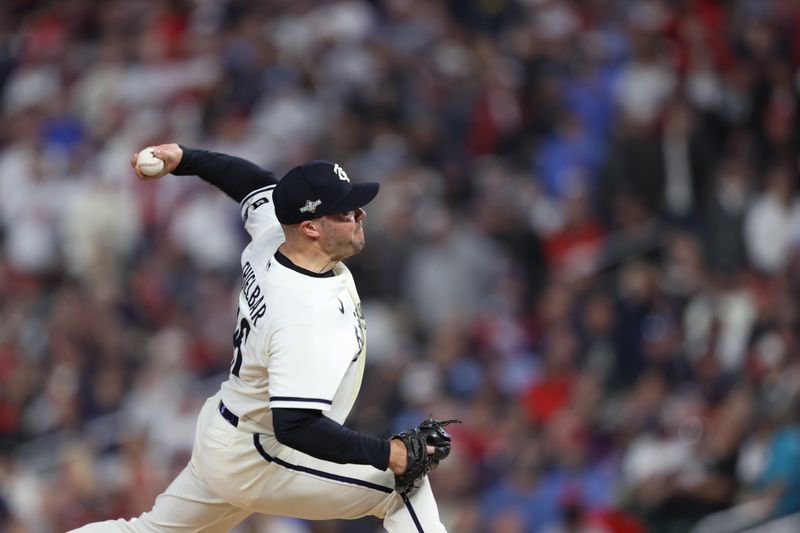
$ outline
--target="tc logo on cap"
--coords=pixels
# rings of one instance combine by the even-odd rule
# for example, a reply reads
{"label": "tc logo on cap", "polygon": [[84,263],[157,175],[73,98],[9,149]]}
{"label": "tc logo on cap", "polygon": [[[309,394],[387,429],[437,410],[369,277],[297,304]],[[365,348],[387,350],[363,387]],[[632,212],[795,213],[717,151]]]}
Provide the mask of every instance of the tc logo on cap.
{"label": "tc logo on cap", "polygon": [[299,209],[301,213],[313,213],[317,210],[315,209],[323,202],[319,199],[315,201],[307,200],[304,206]]}
{"label": "tc logo on cap", "polygon": [[338,175],[339,179],[339,180],[344,181],[350,182],[349,178],[343,168],[340,167],[339,164],[335,164],[333,169],[336,174]]}

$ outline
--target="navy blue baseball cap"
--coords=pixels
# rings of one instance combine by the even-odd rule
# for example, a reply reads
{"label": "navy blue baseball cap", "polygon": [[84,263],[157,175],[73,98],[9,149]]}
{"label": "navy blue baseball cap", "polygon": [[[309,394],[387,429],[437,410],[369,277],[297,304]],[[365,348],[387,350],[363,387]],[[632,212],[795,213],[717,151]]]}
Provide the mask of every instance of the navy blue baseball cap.
{"label": "navy blue baseball cap", "polygon": [[273,192],[273,200],[277,217],[281,224],[290,225],[324,216],[353,210],[369,203],[378,194],[379,184],[374,182],[364,183],[352,183],[342,167],[330,161],[314,160],[295,167],[288,172],[278,183]]}

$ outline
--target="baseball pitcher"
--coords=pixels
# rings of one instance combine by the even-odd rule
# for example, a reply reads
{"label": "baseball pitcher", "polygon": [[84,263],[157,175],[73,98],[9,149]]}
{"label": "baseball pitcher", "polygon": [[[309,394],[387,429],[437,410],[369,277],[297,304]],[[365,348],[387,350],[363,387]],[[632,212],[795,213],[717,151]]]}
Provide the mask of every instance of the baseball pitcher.
{"label": "baseball pitcher", "polygon": [[137,518],[85,525],[77,532],[226,532],[253,512],[312,519],[353,519],[368,515],[380,517],[389,532],[444,532],[426,474],[450,453],[451,439],[443,427],[452,421],[428,420],[387,440],[354,432],[343,425],[358,395],[365,365],[366,327],[354,281],[342,260],[360,252],[364,245],[364,206],[378,194],[378,183],[352,183],[341,165],[315,160],[293,168],[278,182],[272,174],[243,159],[167,143],[153,148],[152,155],[164,161],[164,168],[151,177],[142,173],[135,154],[131,161],[140,179],[156,179],[168,174],[199,176],[241,203],[241,217],[251,240],[241,255],[242,276],[229,377],[199,413],[191,461],[148,511]]}

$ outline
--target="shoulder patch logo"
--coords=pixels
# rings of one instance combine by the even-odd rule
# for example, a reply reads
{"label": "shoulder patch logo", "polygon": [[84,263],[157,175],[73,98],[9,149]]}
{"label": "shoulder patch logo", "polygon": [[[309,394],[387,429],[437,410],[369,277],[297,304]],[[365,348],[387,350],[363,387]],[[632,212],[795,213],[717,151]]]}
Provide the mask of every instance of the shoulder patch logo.
{"label": "shoulder patch logo", "polygon": [[337,296],[337,300],[339,301],[339,309],[342,314],[344,314],[344,308],[343,303]]}
{"label": "shoulder patch logo", "polygon": [[308,212],[311,213],[315,213],[316,208],[323,202],[319,199],[315,201],[307,200],[304,206],[299,209],[302,214]]}

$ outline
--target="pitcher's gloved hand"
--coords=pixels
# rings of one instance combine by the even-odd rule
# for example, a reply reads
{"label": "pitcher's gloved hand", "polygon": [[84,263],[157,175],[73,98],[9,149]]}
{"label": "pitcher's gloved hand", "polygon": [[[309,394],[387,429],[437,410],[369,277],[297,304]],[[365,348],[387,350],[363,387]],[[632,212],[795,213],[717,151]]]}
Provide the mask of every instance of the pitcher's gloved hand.
{"label": "pitcher's gloved hand", "polygon": [[[451,450],[451,437],[444,428],[451,423],[460,423],[460,420],[451,420],[441,421],[430,417],[423,421],[415,428],[410,428],[392,436],[392,439],[401,440],[405,445],[407,452],[407,466],[405,472],[400,475],[395,475],[396,491],[404,495],[416,487],[416,482],[426,475],[430,471],[438,466],[439,462],[447,457]],[[433,452],[429,454],[427,450],[428,445],[434,448]]]}

